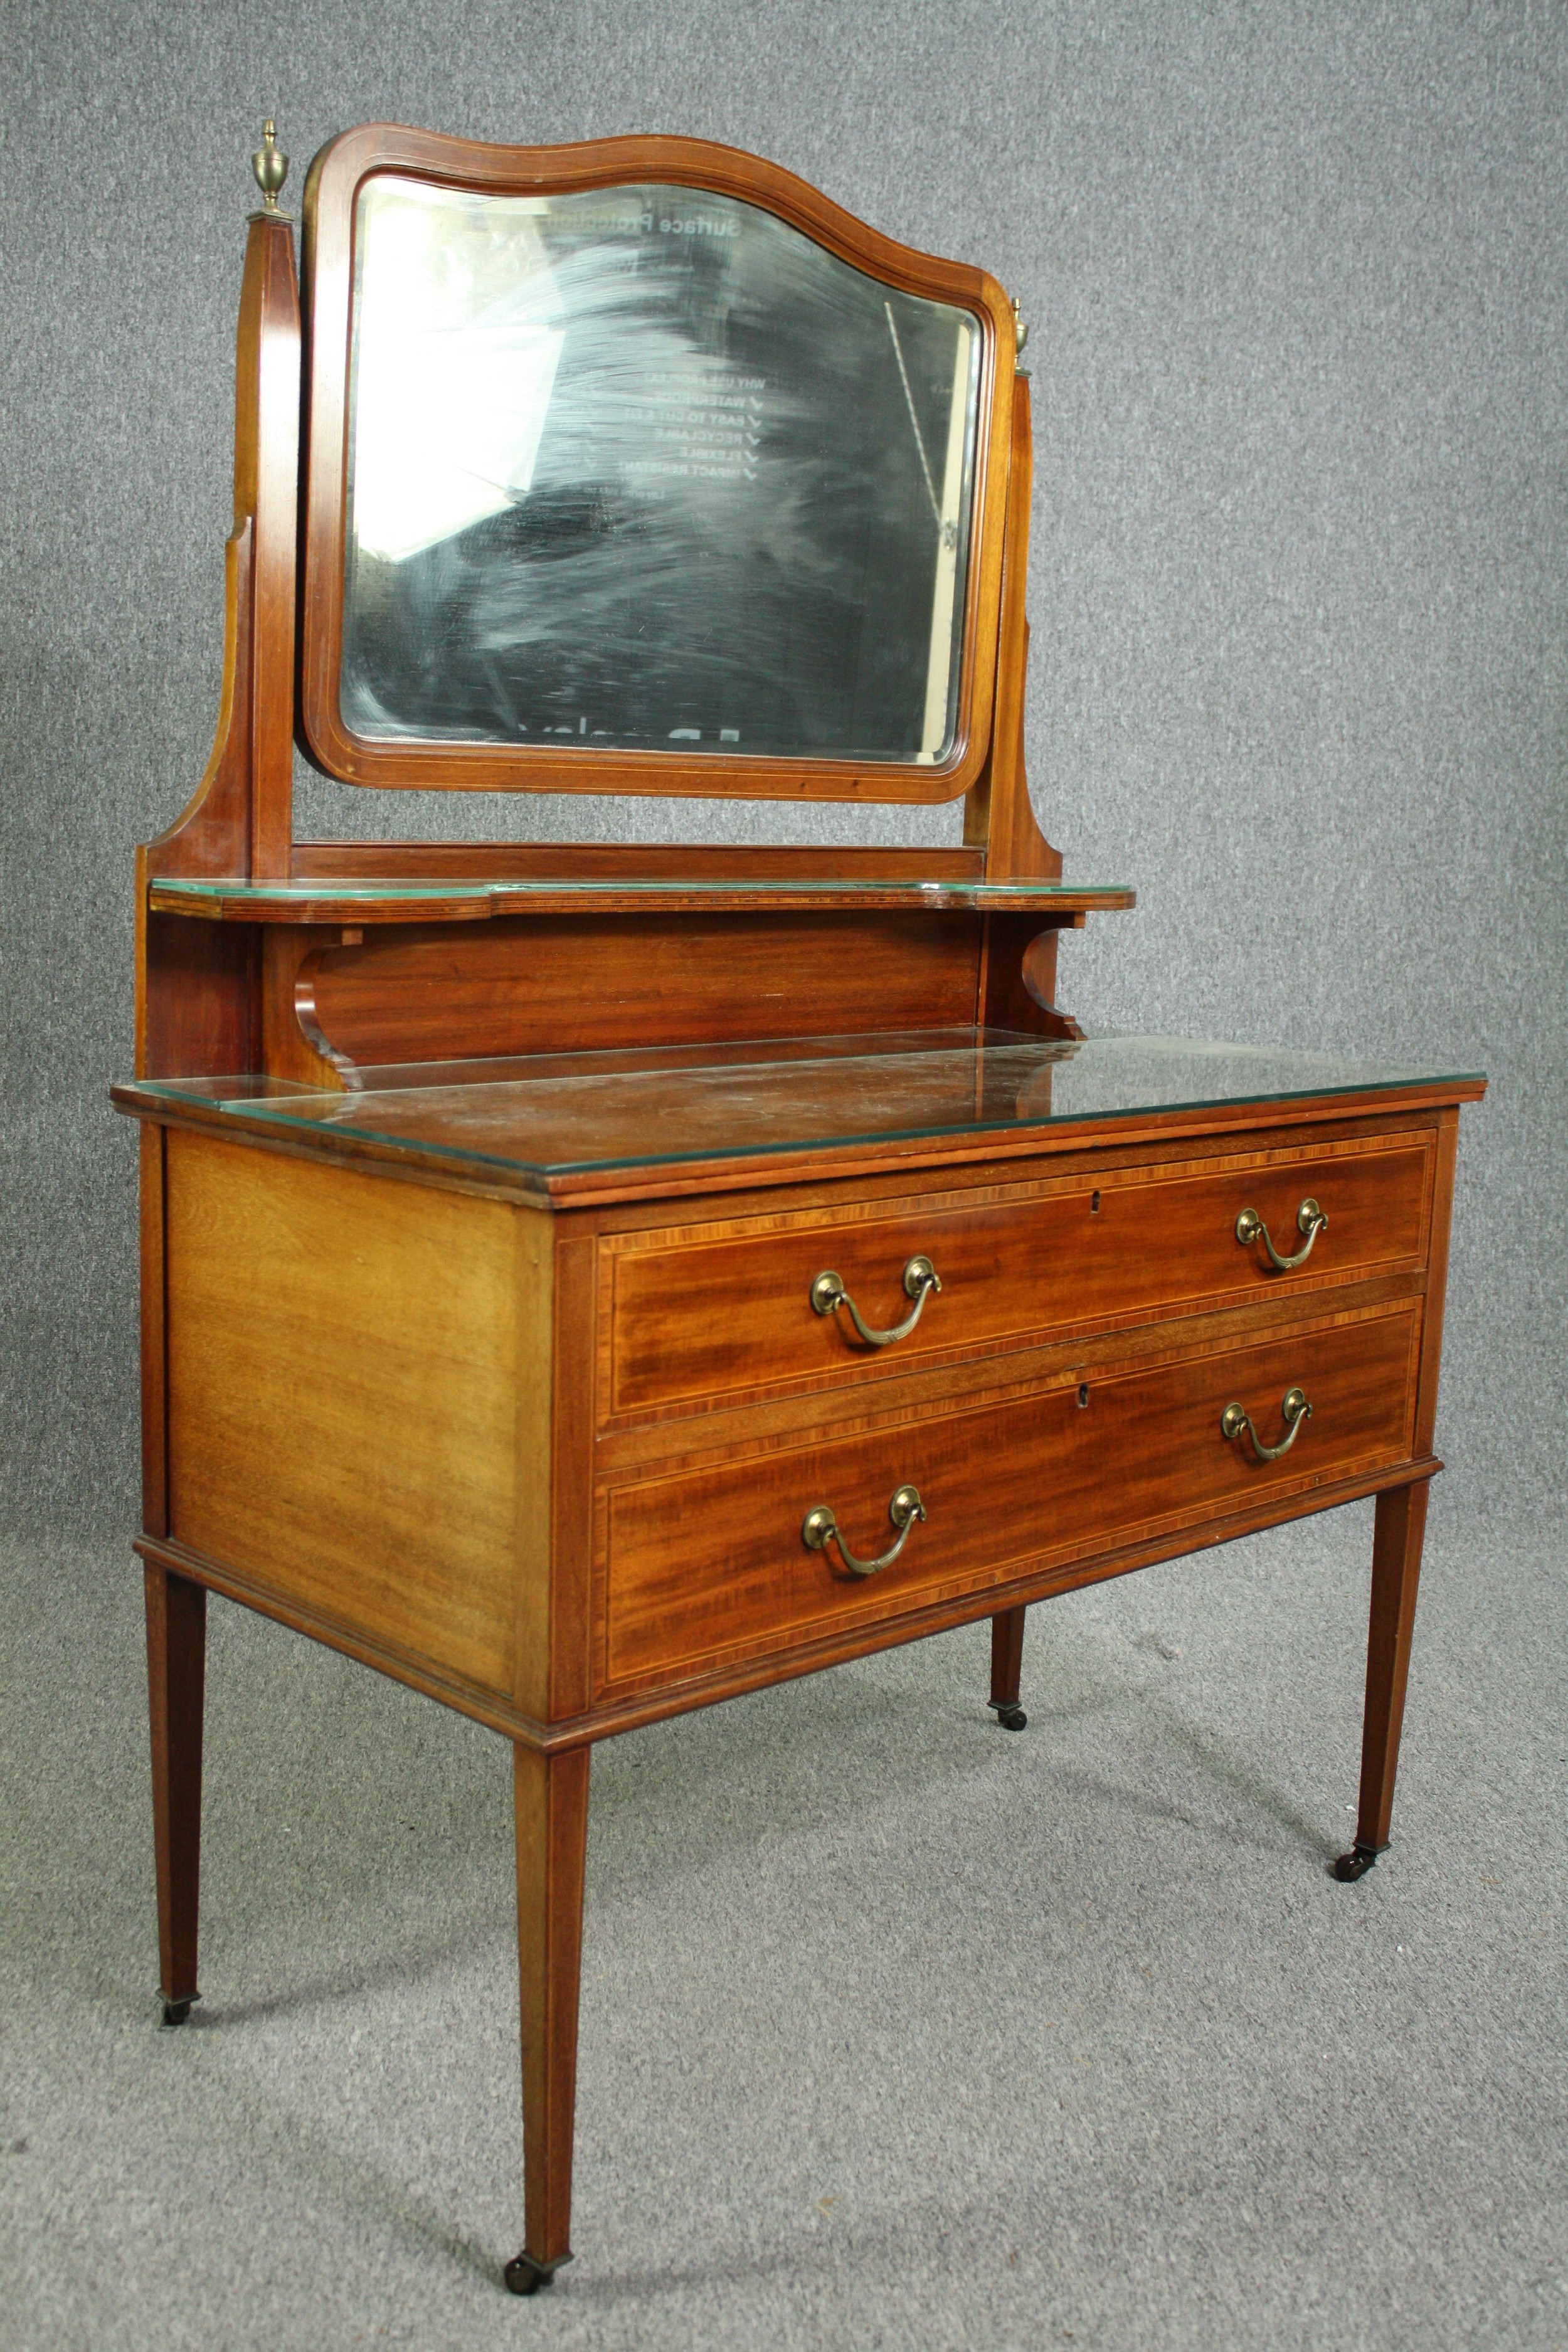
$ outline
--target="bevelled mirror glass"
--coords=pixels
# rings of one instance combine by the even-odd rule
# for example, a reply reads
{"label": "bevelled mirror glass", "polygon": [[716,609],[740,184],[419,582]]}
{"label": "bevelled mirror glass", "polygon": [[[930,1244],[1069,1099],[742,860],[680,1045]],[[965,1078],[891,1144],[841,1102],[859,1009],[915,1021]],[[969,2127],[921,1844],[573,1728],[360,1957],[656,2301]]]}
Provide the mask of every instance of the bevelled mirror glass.
{"label": "bevelled mirror glass", "polygon": [[341,712],[361,739],[509,744],[940,765],[953,752],[963,657],[982,339],[975,313],[888,288],[760,207],[715,193],[650,184],[537,196],[478,194],[379,173],[361,185],[355,211]]}

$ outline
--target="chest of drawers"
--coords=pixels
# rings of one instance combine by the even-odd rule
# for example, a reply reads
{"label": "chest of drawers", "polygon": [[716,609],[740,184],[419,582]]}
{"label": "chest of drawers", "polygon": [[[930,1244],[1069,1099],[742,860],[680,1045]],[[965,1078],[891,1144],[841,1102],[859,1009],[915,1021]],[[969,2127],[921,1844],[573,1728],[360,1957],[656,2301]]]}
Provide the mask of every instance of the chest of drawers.
{"label": "chest of drawers", "polygon": [[[158,1625],[208,1588],[244,1601],[472,1713],[513,1740],[518,1789],[531,2249],[542,2270],[564,2251],[588,1756],[599,1738],[981,1616],[993,1622],[992,1708],[1019,1727],[1025,1609],[1070,1588],[1356,1496],[1378,1495],[1366,1731],[1353,1876],[1386,1844],[1432,1442],[1458,1106],[1477,1081],[1410,1077],[1248,1100],[1256,1056],[1211,1057],[1209,1105],[1147,1103],[1190,1049],[985,1043],[942,1049],[966,1065],[1010,1053],[1053,1077],[1003,1137],[959,1119],[943,1136],[877,1140],[846,1065],[836,1070],[837,1128],[757,1182],[742,1149],[692,1169],[608,1149],[590,1166],[549,1161],[550,1096],[531,1080],[327,1096],[167,1081],[121,1091],[143,1119],[152,1251],[153,1524],[142,1541]],[[660,1082],[720,1089],[732,1075],[701,1068]],[[1075,1112],[1100,1087],[1115,1112]],[[194,1866],[185,1930],[195,1969]]]}
{"label": "chest of drawers", "polygon": [[[876,1633],[891,1639],[953,1619],[1026,1583],[1042,1592],[1077,1580],[1086,1558],[1176,1548],[1411,1459],[1437,1159],[1436,1128],[1396,1125],[1364,1133],[1219,1139],[1182,1154],[1098,1155],[1058,1174],[1049,1160],[1002,1181],[794,1210],[786,1192],[769,1213],[605,1233],[595,1246],[596,1450],[591,1689],[601,1706],[767,1662],[778,1672]],[[1227,1437],[1223,1418],[1235,1404],[1248,1422]]]}

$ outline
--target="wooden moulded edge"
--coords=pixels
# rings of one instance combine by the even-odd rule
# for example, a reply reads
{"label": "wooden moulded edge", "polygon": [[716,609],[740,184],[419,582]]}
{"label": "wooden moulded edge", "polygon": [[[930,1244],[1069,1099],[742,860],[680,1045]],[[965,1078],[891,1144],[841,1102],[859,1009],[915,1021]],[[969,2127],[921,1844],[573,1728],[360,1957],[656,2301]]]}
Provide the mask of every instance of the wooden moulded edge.
{"label": "wooden moulded edge", "polygon": [[[272,887],[213,881],[196,892],[155,878],[149,884],[148,910],[205,920],[327,927],[489,920],[534,915],[669,914],[884,911],[973,914],[993,912],[1037,917],[1042,922],[1078,927],[1089,912],[1127,910],[1136,903],[1131,888],[1013,885],[985,886],[940,877],[927,880],[867,877],[846,886],[800,881],[714,883],[686,887],[672,880],[637,881],[629,873],[619,885],[609,879],[583,883],[453,886],[451,895],[414,898],[389,891],[379,898],[364,887],[301,899],[286,883]],[[1008,892],[1004,900],[989,894],[1000,887]]]}
{"label": "wooden moulded edge", "polygon": [[[1006,294],[987,271],[909,248],[862,222],[784,167],[725,145],[678,136],[634,136],[550,147],[491,145],[397,126],[373,123],[342,134],[316,155],[305,188],[303,279],[309,348],[300,717],[308,744],[327,772],[343,782],[390,788],[552,791],[932,804],[960,798],[977,781],[991,744],[1016,335]],[[409,738],[374,743],[350,733],[340,712],[350,349],[355,205],[362,184],[377,173],[495,194],[584,191],[627,183],[665,181],[736,198],[766,210],[850,265],[898,289],[970,310],[981,325],[982,351],[963,660],[954,752],[942,768],[803,759],[685,759],[662,752],[570,754],[528,746],[437,743]]]}

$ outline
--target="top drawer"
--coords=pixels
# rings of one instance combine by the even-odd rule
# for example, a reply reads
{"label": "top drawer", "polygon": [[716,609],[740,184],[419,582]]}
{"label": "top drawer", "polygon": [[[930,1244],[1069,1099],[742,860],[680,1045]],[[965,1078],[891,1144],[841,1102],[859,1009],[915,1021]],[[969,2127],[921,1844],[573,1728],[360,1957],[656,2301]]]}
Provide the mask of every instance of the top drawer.
{"label": "top drawer", "polygon": [[[609,1354],[601,1410],[616,1417],[736,1402],[755,1391],[859,1381],[967,1353],[985,1353],[1380,1274],[1419,1271],[1426,1253],[1432,1150],[1426,1131],[1409,1131],[1339,1143],[1120,1168],[966,1195],[935,1192],[928,1203],[873,1203],[606,1238],[600,1246]],[[907,1335],[878,1348],[860,1339],[847,1307],[816,1312],[812,1286],[833,1272],[869,1328],[887,1332],[908,1319],[921,1286],[909,1262],[925,1257],[940,1279]],[[1238,1238],[1237,1219],[1251,1209],[1281,1258],[1303,1251],[1300,1210],[1313,1201],[1327,1217],[1302,1262],[1286,1272],[1271,1264],[1265,1238]]]}

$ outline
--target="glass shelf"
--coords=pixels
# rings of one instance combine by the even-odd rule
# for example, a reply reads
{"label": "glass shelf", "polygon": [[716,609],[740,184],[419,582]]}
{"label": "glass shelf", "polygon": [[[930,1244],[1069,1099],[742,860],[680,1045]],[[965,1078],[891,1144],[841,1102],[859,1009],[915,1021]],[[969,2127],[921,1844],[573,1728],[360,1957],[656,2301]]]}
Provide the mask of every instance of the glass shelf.
{"label": "glass shelf", "polygon": [[239,1131],[308,1139],[326,1150],[408,1156],[478,1175],[556,1188],[565,1180],[734,1162],[947,1142],[1203,1111],[1221,1107],[1407,1094],[1438,1101],[1476,1097],[1485,1087],[1480,1075],[1170,1038],[1112,1034],[1068,1044],[994,1031],[951,1030],[846,1038],[790,1039],[748,1048],[655,1049],[364,1070],[354,1091],[326,1093],[260,1076],[142,1082],[114,1091],[125,1109],[196,1112]]}
{"label": "glass shelf", "polygon": [[153,878],[148,887],[151,909],[232,920],[322,923],[477,919],[532,913],[641,911],[655,912],[860,909],[1043,912],[1063,917],[1132,908],[1136,895],[1128,885],[1072,886],[1047,881],[988,883],[968,879],[879,877],[841,878],[773,876],[641,878],[546,877],[500,880],[383,880],[361,877],[268,882],[204,877]]}

